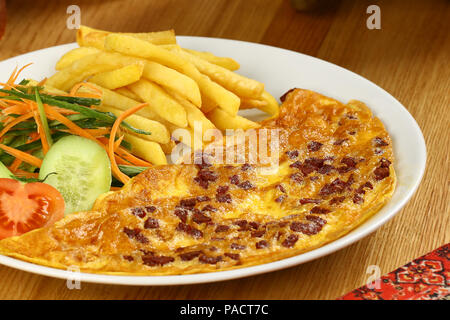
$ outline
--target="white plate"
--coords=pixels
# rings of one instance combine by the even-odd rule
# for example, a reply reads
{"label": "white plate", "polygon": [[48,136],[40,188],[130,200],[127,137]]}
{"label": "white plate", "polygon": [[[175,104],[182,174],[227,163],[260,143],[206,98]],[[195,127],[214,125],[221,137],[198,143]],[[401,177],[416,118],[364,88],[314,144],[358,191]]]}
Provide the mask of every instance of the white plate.
{"label": "white plate", "polygon": [[[240,73],[266,83],[266,89],[277,98],[289,89],[295,87],[310,89],[344,102],[355,99],[365,102],[377,117],[383,121],[393,141],[393,146],[396,160],[395,167],[398,179],[398,184],[391,201],[376,214],[362,225],[345,236],[327,245],[303,254],[274,262],[235,270],[200,274],[168,276],[114,276],[82,273],[76,276],[80,281],[101,283],[135,285],[172,285],[211,282],[250,276],[293,266],[330,254],[359,240],[374,231],[389,220],[406,204],[417,188],[424,173],[426,160],[426,149],[424,139],[420,129],[414,119],[402,105],[388,93],[373,83],[358,75],[340,67],[313,57],[282,49],[253,43],[221,39],[194,37],[178,37],[179,42],[183,47],[212,52],[219,55],[232,57],[241,64]],[[30,62],[35,62],[32,66],[26,69],[20,77],[29,77],[39,80],[54,73],[54,66],[59,57],[77,44],[66,44],[29,53],[0,62],[0,81],[5,81],[16,65],[22,66]],[[43,275],[60,278],[73,278],[74,274],[68,271],[44,267],[0,255],[0,263],[18,269]]]}

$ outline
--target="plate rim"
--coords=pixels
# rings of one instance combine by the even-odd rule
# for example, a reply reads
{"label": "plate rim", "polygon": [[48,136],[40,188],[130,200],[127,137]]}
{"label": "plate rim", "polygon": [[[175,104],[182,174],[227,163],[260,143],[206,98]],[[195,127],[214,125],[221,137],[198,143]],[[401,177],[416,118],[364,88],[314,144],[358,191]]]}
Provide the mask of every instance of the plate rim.
{"label": "plate rim", "polygon": [[[165,286],[208,283],[235,279],[247,277],[289,268],[326,256],[344,248],[368,236],[390,220],[401,210],[416,192],[422,180],[426,169],[427,159],[426,145],[422,130],[414,118],[402,104],[388,92],[373,82],[352,71],[330,62],[295,51],[263,44],[239,40],[221,38],[190,36],[177,36],[177,39],[194,40],[198,39],[220,41],[231,43],[242,43],[246,45],[259,46],[283,51],[291,54],[300,55],[308,59],[312,59],[325,64],[329,67],[336,68],[340,71],[349,73],[358,80],[381,91],[395,104],[406,112],[413,129],[418,135],[418,147],[422,156],[420,164],[420,171],[412,186],[407,189],[406,194],[391,210],[377,221],[367,225],[364,230],[358,230],[363,225],[370,221],[372,217],[365,222],[342,237],[313,250],[291,257],[263,264],[230,270],[204,273],[179,275],[159,276],[111,275],[88,273],[77,273],[66,270],[43,266],[6,256],[0,255],[0,264],[19,270],[54,278],[73,280],[90,283],[141,286]],[[68,49],[77,44],[73,42],[32,51],[0,61],[0,64],[8,63],[20,57],[26,58],[27,55],[34,55],[47,50]]]}

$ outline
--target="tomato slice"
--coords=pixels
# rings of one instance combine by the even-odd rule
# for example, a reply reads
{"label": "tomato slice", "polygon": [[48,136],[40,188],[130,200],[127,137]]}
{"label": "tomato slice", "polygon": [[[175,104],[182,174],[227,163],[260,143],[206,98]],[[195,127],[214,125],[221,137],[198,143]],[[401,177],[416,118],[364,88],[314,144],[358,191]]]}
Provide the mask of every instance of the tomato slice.
{"label": "tomato slice", "polygon": [[4,178],[0,178],[0,239],[23,234],[34,229],[44,227],[52,224],[64,217],[65,205],[62,195],[53,187],[44,183],[36,182],[25,184],[13,179]]}

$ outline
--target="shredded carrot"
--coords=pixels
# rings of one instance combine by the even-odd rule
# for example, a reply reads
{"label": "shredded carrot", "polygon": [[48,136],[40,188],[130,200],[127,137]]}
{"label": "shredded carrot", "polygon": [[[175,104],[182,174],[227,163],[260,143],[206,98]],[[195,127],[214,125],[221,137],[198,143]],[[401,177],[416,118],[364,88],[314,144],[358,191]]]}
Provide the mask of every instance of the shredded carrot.
{"label": "shredded carrot", "polygon": [[25,105],[21,105],[17,104],[17,105],[10,106],[4,109],[2,112],[4,115],[17,114],[17,115],[22,114],[29,112],[29,107]]}
{"label": "shredded carrot", "polygon": [[117,155],[115,155],[115,159],[117,164],[124,165],[132,165],[131,163]]}
{"label": "shredded carrot", "polygon": [[45,133],[45,131],[38,111],[38,107],[36,103],[33,101],[29,101],[28,103],[30,107],[33,111],[33,116],[35,120],[37,127],[37,131],[39,134],[41,140],[42,146],[42,148],[44,155],[48,152],[50,148],[50,144]]}
{"label": "shredded carrot", "polygon": [[[124,148],[119,146],[115,151],[116,154],[127,161],[132,165],[139,166],[148,167],[152,166],[152,164],[141,159],[135,156],[128,151]],[[105,144],[108,144],[108,139],[106,138],[99,138],[99,141]]]}
{"label": "shredded carrot", "polygon": [[16,149],[10,147],[3,144],[0,144],[0,149],[2,149],[9,154],[25,162],[37,167],[41,167],[42,163],[42,160],[34,156]]}
{"label": "shredded carrot", "polygon": [[19,177],[30,178],[38,178],[39,176],[39,174],[37,173],[33,173],[29,172],[19,169],[17,169],[14,173],[15,175]]}
{"label": "shredded carrot", "polygon": [[69,128],[70,132],[76,135],[81,136],[94,141],[100,144],[98,140],[88,132],[80,127],[49,106],[48,105],[44,105],[45,111],[47,115],[50,119],[59,121],[67,127]]}
{"label": "shredded carrot", "polygon": [[95,129],[83,129],[90,134],[95,137],[102,137],[110,133],[110,129],[108,128],[99,128]]}
{"label": "shredded carrot", "polygon": [[125,149],[121,147],[119,147],[116,151],[117,154],[128,161],[132,164],[136,166],[149,167],[153,166],[152,165],[152,164],[148,162],[136,157],[129,152]]}
{"label": "shredded carrot", "polygon": [[121,187],[112,187],[111,186],[110,191],[117,191],[121,189]]}
{"label": "shredded carrot", "polygon": [[47,81],[47,78],[46,77],[40,81],[37,85],[38,87],[43,86],[44,86]]}
{"label": "shredded carrot", "polygon": [[22,160],[21,160],[17,158],[15,158],[11,165],[9,167],[10,170],[14,173],[19,167],[22,163]]}
{"label": "shredded carrot", "polygon": [[121,144],[124,138],[124,135],[122,135],[119,137],[120,138],[116,140],[114,144],[114,151],[116,151]]}
{"label": "shredded carrot", "polygon": [[1,84],[6,88],[11,88],[11,87],[15,80],[14,79],[16,73],[18,68],[17,65],[16,66],[13,71],[9,78],[5,84]]}
{"label": "shredded carrot", "polygon": [[[103,93],[102,91],[93,85],[89,83],[84,82],[80,82],[72,87],[69,94],[73,96],[79,96],[79,94],[77,92],[80,88],[84,86],[89,88],[93,90],[99,94],[97,95],[91,94],[87,94],[88,95],[92,97],[93,96],[99,98],[97,97],[102,97]],[[86,97],[86,93],[85,93],[82,94]]]}
{"label": "shredded carrot", "polygon": [[1,142],[1,137],[3,137],[11,128],[20,123],[34,116],[32,112],[28,112],[28,113],[16,118],[7,124],[0,133],[0,140]]}
{"label": "shredded carrot", "polygon": [[115,160],[114,153],[115,137],[121,123],[124,119],[148,105],[147,103],[143,103],[127,110],[117,117],[112,127],[109,140],[108,149],[108,153],[111,161],[111,165],[113,173],[120,181],[125,184],[131,179],[126,175],[120,171]]}
{"label": "shredded carrot", "polygon": [[10,88],[14,87],[15,86],[14,84],[18,77],[22,71],[33,63],[30,63],[17,70],[17,65],[16,67],[8,80],[5,87]]}

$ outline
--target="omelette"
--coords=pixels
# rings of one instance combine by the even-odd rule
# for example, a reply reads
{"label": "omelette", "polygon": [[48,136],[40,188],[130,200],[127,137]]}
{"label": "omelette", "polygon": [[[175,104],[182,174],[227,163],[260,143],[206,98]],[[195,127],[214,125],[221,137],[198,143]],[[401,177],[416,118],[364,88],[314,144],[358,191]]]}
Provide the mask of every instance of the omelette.
{"label": "omelette", "polygon": [[377,212],[392,196],[396,182],[393,161],[392,142],[381,121],[360,101],[351,101],[345,105],[335,100],[309,90],[293,89],[283,96],[279,116],[263,121],[259,130],[280,128],[278,165],[272,174],[261,174],[259,165],[250,163],[223,165],[202,159],[201,163],[155,166],[135,177],[119,191],[107,193],[97,200],[92,210],[69,215],[53,225],[0,241],[0,254],[51,267],[65,269],[76,266],[83,272],[122,275],[164,275],[187,274],[227,270],[266,263],[297,255],[324,245],[346,234]]}

